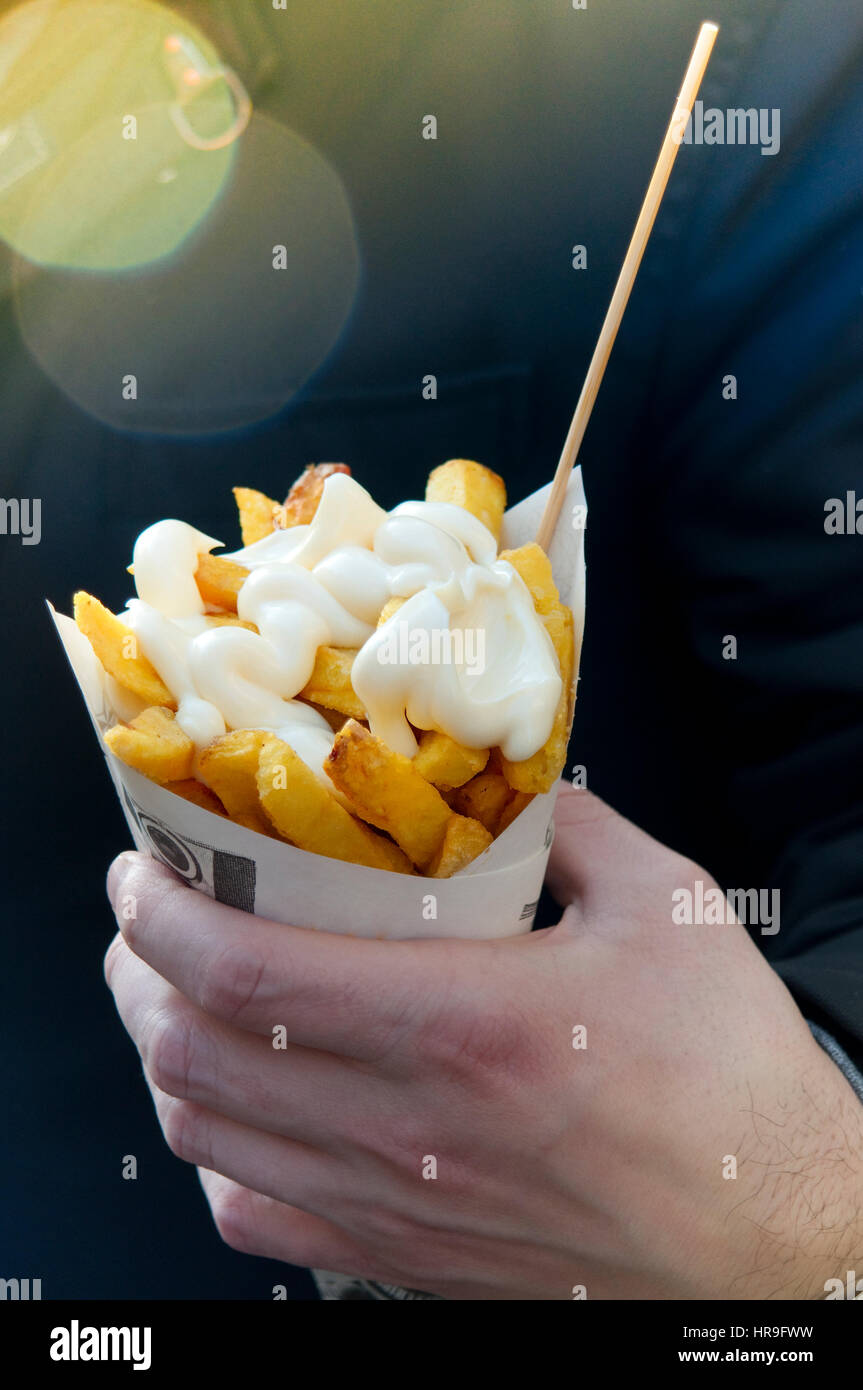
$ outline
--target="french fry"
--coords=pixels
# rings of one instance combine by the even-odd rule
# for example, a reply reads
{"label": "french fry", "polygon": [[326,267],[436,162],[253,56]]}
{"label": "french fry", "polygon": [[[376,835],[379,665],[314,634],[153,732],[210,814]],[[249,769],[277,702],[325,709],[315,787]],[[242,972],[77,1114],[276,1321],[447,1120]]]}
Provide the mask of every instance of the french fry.
{"label": "french fry", "polygon": [[468,865],[492,843],[492,834],[478,821],[453,813],[446,827],[442,841],[427,870],[427,876],[435,878],[448,878]]}
{"label": "french fry", "polygon": [[259,491],[243,487],[233,487],[233,494],[238,508],[243,546],[250,546],[273,532],[276,526],[276,517],[280,510],[280,504]]}
{"label": "french fry", "polygon": [[533,794],[525,792],[517,791],[512,794],[511,798],[505,806],[501,814],[494,832],[496,837],[502,834],[508,827],[533,799]]}
{"label": "french fry", "polygon": [[353,689],[351,682],[351,672],[356,653],[355,649],[333,647],[322,644],[317,650],[314,668],[308,683],[300,693],[305,700],[360,720],[367,719],[367,712]]}
{"label": "french fry", "polygon": [[550,559],[537,543],[532,542],[515,549],[501,551],[498,557],[500,561],[506,561],[517,571],[532,595],[536,612],[543,616],[551,612],[559,600],[559,594],[553,578]]}
{"label": "french fry", "polygon": [[487,769],[455,791],[449,800],[452,809],[462,815],[480,821],[487,830],[496,836],[502,814],[514,795],[502,772],[494,772]]}
{"label": "french fry", "polygon": [[417,772],[411,760],[390,749],[355,720],[349,720],[335,738],[325,769],[338,789],[349,799],[362,819],[387,832],[415,865],[424,870],[439,849],[451,813],[449,807],[438,791]]}
{"label": "french fry", "polygon": [[500,559],[508,561],[519,573],[532,595],[535,609],[547,630],[556,651],[563,687],[549,736],[542,748],[529,758],[518,762],[502,761],[503,771],[510,786],[517,791],[533,794],[548,791],[560,775],[565,764],[573,710],[574,622],[571,610],[561,602],[553,579],[550,561],[538,545],[532,543],[514,550],[501,552]]}
{"label": "french fry", "polygon": [[421,735],[417,752],[412,760],[415,768],[426,780],[439,788],[447,789],[460,787],[484,768],[489,756],[489,749],[472,749],[462,745],[447,735],[436,731],[426,731]]}
{"label": "french fry", "polygon": [[144,711],[128,724],[117,724],[106,732],[105,741],[109,748],[120,760],[159,784],[183,781],[193,777],[195,745],[177,723],[173,713],[163,707],[155,706]]}
{"label": "french fry", "polygon": [[201,552],[196,570],[195,578],[199,593],[206,604],[236,613],[238,593],[249,573],[246,568],[227,558]]}
{"label": "french fry", "polygon": [[205,615],[207,624],[212,627],[231,626],[241,627],[258,634],[258,629],[255,624],[245,620],[241,620],[236,614],[226,613]]}
{"label": "french fry", "polygon": [[427,502],[445,502],[460,506],[479,519],[499,541],[503,517],[506,506],[506,488],[503,479],[485,466],[471,460],[453,459],[434,469],[429,475],[425,496]]}
{"label": "french fry", "polygon": [[74,595],[74,616],[77,626],[88,639],[103,668],[123,687],[151,705],[175,708],[175,702],[171,693],[147,658],[139,653],[136,635],[94,597],[82,590]]}
{"label": "french fry", "polygon": [[231,731],[217,738],[197,754],[195,774],[218,796],[231,818],[244,817],[258,823],[251,828],[258,828],[261,822],[268,830],[269,824],[262,814],[257,789],[257,770],[262,749],[272,738],[272,733],[248,729]]}
{"label": "french fry", "polygon": [[549,736],[542,748],[525,760],[514,762],[503,759],[504,774],[514,790],[533,794],[548,791],[560,776],[565,764],[572,718],[573,695],[572,686],[574,663],[574,625],[572,611],[560,604],[555,612],[543,617],[557,652],[563,686]]}
{"label": "french fry", "polygon": [[220,816],[227,817],[227,811],[217,796],[205,785],[193,777],[182,781],[166,783],[166,789],[173,792],[191,803]]}
{"label": "french fry", "polygon": [[394,596],[389,599],[382,609],[377,621],[377,627],[381,626],[393,616],[404,604],[407,601],[401,597]]}
{"label": "french fry", "polygon": [[272,737],[261,750],[257,776],[257,786],[261,805],[277,831],[299,848],[328,857],[391,871],[411,873],[410,863],[394,845],[377,835],[348,812],[327,789],[311,769],[281,740]]}
{"label": "french fry", "polygon": [[326,479],[336,473],[350,474],[350,469],[347,465],[335,463],[325,463],[308,466],[292,486],[284,503],[276,511],[276,527],[285,528],[301,524],[307,524],[313,519],[322,495]]}

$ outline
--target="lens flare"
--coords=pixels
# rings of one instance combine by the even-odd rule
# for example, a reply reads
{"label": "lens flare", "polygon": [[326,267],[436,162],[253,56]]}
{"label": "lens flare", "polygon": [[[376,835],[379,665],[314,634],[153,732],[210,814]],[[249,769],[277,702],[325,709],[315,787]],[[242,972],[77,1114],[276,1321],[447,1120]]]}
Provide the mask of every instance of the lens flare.
{"label": "lens flare", "polygon": [[[359,258],[352,212],[339,177],[318,151],[282,125],[256,114],[237,146],[232,177],[204,223],[173,255],[132,272],[92,274],[66,268],[36,267],[18,257],[15,264],[15,305],[22,338],[47,375],[74,401],[106,424],[127,431],[196,434],[239,427],[267,418],[288,402],[333,348],[353,303],[359,276]],[[170,165],[165,164],[159,189],[171,196]],[[118,200],[117,217],[135,220],[123,196]]]}
{"label": "lens flare", "polygon": [[39,265],[106,271],[145,265],[174,252],[202,221],[225,188],[236,156],[235,143],[249,117],[247,98],[236,76],[222,67],[213,44],[184,17],[151,0],[31,0],[8,13],[0,22],[0,234],[18,254]]}

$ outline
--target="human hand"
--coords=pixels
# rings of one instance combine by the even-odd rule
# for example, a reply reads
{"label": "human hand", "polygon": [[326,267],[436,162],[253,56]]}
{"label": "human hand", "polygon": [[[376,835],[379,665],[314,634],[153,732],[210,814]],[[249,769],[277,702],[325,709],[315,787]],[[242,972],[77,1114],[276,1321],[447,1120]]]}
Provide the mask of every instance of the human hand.
{"label": "human hand", "polygon": [[[790,995],[740,926],[684,927],[671,923],[672,892],[708,875],[638,831],[588,792],[562,787],[548,881],[566,911],[553,929],[497,942],[360,940],[271,923],[214,903],[141,855],[120,856],[108,877],[121,931],[106,956],[106,975],[125,1025],[138,1048],[168,1144],[179,1157],[198,1165],[218,1229],[227,1243],[244,1251],[465,1299],[569,1299],[583,1288],[589,1298],[815,1298],[859,1249],[863,1178],[863,1110],[841,1073],[816,1044]],[[286,1029],[287,1047],[274,1048],[273,1029]],[[576,1027],[586,1029],[586,1048],[572,1046]],[[737,1159],[737,1178],[726,1178],[729,1154]],[[136,915],[127,919],[120,908],[132,899]]]}

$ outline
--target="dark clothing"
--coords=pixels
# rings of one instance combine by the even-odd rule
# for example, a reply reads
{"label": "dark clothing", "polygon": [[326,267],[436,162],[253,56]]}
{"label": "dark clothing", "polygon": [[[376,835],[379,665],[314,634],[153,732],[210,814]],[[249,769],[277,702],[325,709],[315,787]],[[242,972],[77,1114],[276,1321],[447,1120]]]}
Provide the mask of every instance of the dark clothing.
{"label": "dark clothing", "polygon": [[[259,16],[277,67],[256,103],[321,149],[343,180],[355,214],[362,273],[356,306],[337,345],[312,379],[272,420],[219,437],[121,435],[72,405],[26,353],[8,299],[0,333],[3,496],[43,498],[41,545],[0,537],[7,676],[3,684],[8,858],[2,1008],[9,1054],[3,1073],[4,1161],[0,1274],[42,1277],[44,1297],[267,1297],[286,1269],[243,1260],[220,1245],[191,1173],[164,1150],[133,1049],[115,1020],[99,962],[113,930],[102,874],[128,837],[65,660],[40,603],[45,594],[67,612],[72,589],[83,586],[118,607],[129,592],[125,568],[138,530],[173,514],[232,544],[237,538],[229,486],[242,483],[279,496],[306,461],[345,460],[383,506],[421,494],[428,469],[452,455],[478,459],[502,473],[514,501],[550,478],[699,22],[690,0],[567,8],[542,0],[481,6],[380,0],[371,8],[319,2],[303,19],[262,6]],[[717,0],[710,13],[723,27],[702,97],[705,107],[781,109],[781,149],[698,144],[683,147],[581,452],[588,498],[588,612],[571,761],[586,765],[588,785],[649,832],[703,864],[727,888],[780,888],[781,931],[757,940],[806,1013],[863,1064],[863,537],[825,533],[825,502],[863,488],[863,14],[856,0]],[[153,332],[171,333],[170,308],[154,300]],[[139,1181],[121,1181],[122,1156],[139,1156]],[[438,141],[419,136],[425,114],[438,116]],[[422,399],[422,377],[437,376],[438,400]],[[217,304],[224,285],[203,278],[200,290]],[[588,269],[572,269],[575,244],[587,247]],[[297,1274],[292,1296],[313,1297],[311,1282]],[[242,32],[230,57],[244,75]],[[285,241],[275,215],[265,244]],[[733,374],[738,398],[723,399],[723,381]]]}

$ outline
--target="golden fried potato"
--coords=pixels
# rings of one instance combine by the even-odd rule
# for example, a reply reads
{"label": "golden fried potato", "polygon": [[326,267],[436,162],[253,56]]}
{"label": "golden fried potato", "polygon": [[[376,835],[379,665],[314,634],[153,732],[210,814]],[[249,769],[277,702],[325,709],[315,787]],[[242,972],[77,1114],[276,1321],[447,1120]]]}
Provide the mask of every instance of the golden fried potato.
{"label": "golden fried potato", "polygon": [[201,597],[206,604],[236,613],[237,609],[237,598],[239,591],[249,572],[246,568],[227,558],[205,553],[201,553],[195,575],[196,583]]}
{"label": "golden fried potato", "polygon": [[549,736],[544,746],[529,758],[518,762],[503,761],[504,774],[513,789],[529,793],[541,793],[549,790],[560,776],[565,765],[573,712],[574,622],[571,610],[561,603],[553,612],[542,617],[555,646],[563,687]]}
{"label": "golden fried potato", "polygon": [[300,693],[304,700],[361,720],[367,719],[367,712],[353,689],[351,682],[351,671],[357,653],[355,649],[332,647],[323,644],[317,651],[313,672],[307,684]]}
{"label": "golden fried potato", "polygon": [[217,796],[205,785],[193,777],[182,781],[165,783],[166,789],[173,792],[191,803],[220,816],[227,817],[225,808]]}
{"label": "golden fried potato", "polygon": [[556,651],[563,688],[547,743],[528,759],[517,762],[502,761],[503,770],[509,784],[514,790],[533,794],[548,791],[560,775],[565,764],[573,711],[574,637],[574,621],[572,611],[561,602],[553,577],[549,559],[535,542],[513,550],[501,552],[500,559],[508,561],[518,572],[531,592],[536,610],[548,632]]}
{"label": "golden fried potato", "polygon": [[258,634],[258,627],[253,623],[245,620],[241,620],[236,614],[228,613],[222,613],[218,614],[205,614],[207,625],[212,627],[231,626],[241,627]]}
{"label": "golden fried potato", "polygon": [[418,867],[424,870],[439,849],[451,814],[449,807],[437,790],[418,773],[411,760],[393,751],[352,718],[336,736],[325,769],[337,788],[348,798],[362,819],[387,832]]}
{"label": "golden fried potato", "polygon": [[105,741],[112,752],[123,762],[159,784],[184,781],[193,777],[195,745],[176,722],[174,714],[166,708],[157,706],[145,710],[128,724],[118,724],[106,732]]}
{"label": "golden fried potato", "polygon": [[263,748],[272,739],[272,733],[245,729],[231,731],[217,738],[198,753],[195,768],[196,776],[218,796],[232,820],[242,816],[268,825],[261,811],[256,780],[260,754]]}
{"label": "golden fried potato", "polygon": [[273,532],[276,527],[276,517],[280,510],[280,504],[262,493],[245,487],[233,487],[233,494],[238,508],[243,546],[250,546]]}
{"label": "golden fried potato", "polygon": [[350,474],[351,470],[347,465],[335,463],[325,463],[308,466],[292,486],[284,503],[277,509],[276,524],[280,529],[302,524],[308,524],[313,519],[322,495],[326,479],[336,473]]}
{"label": "golden fried potato", "polygon": [[395,596],[388,600],[381,611],[377,621],[377,627],[382,626],[384,622],[388,621],[405,603],[406,599]]}
{"label": "golden fried potato", "polygon": [[378,835],[348,812],[327,789],[315,774],[285,742],[272,737],[261,750],[256,782],[261,805],[278,832],[301,849],[333,858],[381,869],[411,873],[410,863],[395,845]]}
{"label": "golden fried potato", "polygon": [[426,731],[421,735],[417,752],[412,760],[415,768],[426,780],[439,788],[447,789],[460,787],[484,769],[489,755],[489,749],[472,749],[460,744],[445,734],[435,731]]}
{"label": "golden fried potato", "polygon": [[445,502],[460,506],[479,519],[498,540],[506,507],[506,488],[503,479],[485,466],[471,460],[453,459],[434,469],[429,475],[425,496],[427,502]]}
{"label": "golden fried potato", "polygon": [[175,702],[171,693],[147,658],[139,653],[136,635],[94,597],[83,591],[78,591],[74,597],[74,616],[77,626],[88,639],[103,668],[123,687],[151,705],[162,705],[175,708]]}
{"label": "golden fried potato", "polygon": [[519,574],[532,595],[536,612],[542,615],[550,613],[559,600],[559,592],[554,582],[550,559],[535,541],[514,549],[501,551],[498,558],[509,563]]}
{"label": "golden fried potato", "polygon": [[440,845],[427,869],[427,876],[435,878],[448,878],[468,865],[492,843],[492,834],[476,820],[453,814],[450,818]]}
{"label": "golden fried potato", "polygon": [[533,794],[525,792],[516,791],[503,809],[495,831],[496,836],[500,836],[533,799]]}
{"label": "golden fried potato", "polygon": [[492,835],[497,835],[500,818],[514,795],[503,774],[486,769],[459,788],[448,799],[452,809],[462,815],[480,821]]}

